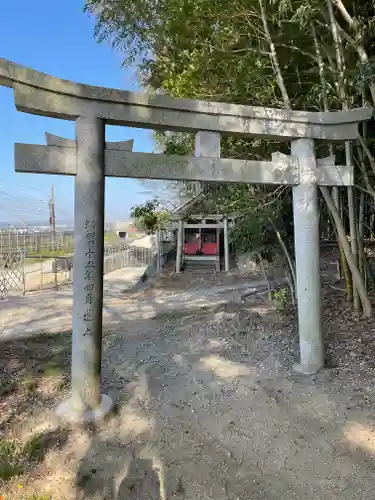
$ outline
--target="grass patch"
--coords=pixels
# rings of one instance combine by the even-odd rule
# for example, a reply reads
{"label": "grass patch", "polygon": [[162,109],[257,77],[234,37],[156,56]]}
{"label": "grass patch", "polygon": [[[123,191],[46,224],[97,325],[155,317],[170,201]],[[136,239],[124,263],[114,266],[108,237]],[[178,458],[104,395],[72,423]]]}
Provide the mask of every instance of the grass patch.
{"label": "grass patch", "polygon": [[[4,411],[0,416],[0,436],[5,438],[0,439],[0,494],[7,498],[19,498],[23,500],[52,500],[56,494],[46,494],[50,490],[35,491],[32,486],[33,480],[39,473],[48,453],[57,453],[65,446],[69,436],[69,430],[59,427],[32,434],[28,439],[21,438],[25,426],[31,430],[42,422],[44,409],[55,406],[68,389],[70,377],[71,347],[71,331],[57,334],[46,334],[35,337],[2,342],[0,352],[0,371],[3,375],[0,379],[0,398]],[[21,489],[17,492],[17,483],[25,483]]]}
{"label": "grass patch", "polygon": [[13,393],[17,388],[17,384],[16,380],[9,377],[3,376],[0,380],[0,397],[5,397]]}
{"label": "grass patch", "polygon": [[112,243],[117,242],[121,240],[119,237],[115,232],[107,232],[104,237],[104,241],[107,243]]}
{"label": "grass patch", "polygon": [[31,495],[24,497],[22,497],[22,500],[52,500],[52,497],[48,495]]}
{"label": "grass patch", "polygon": [[37,381],[31,376],[30,375],[26,375],[26,377],[22,380],[20,384],[25,392],[27,396],[34,394],[36,389],[38,385]]}
{"label": "grass patch", "polygon": [[32,392],[38,384],[41,378],[45,377],[52,378],[57,378],[65,375],[68,376],[71,357],[71,332],[57,334],[45,334],[37,337],[9,342],[5,342],[1,344],[0,358],[0,372],[8,374],[0,379],[0,394],[5,396],[11,394],[18,386],[24,389],[28,392]]}
{"label": "grass patch", "polygon": [[48,451],[56,447],[61,448],[66,444],[69,434],[68,429],[59,429],[50,431],[32,436],[22,448],[21,444],[13,440],[0,440],[0,480],[5,482],[10,480],[14,477],[22,475],[31,464],[38,464],[43,462]]}
{"label": "grass patch", "polygon": [[42,462],[46,454],[47,450],[45,444],[44,435],[36,435],[31,438],[24,446],[24,453],[30,462],[31,461]]}
{"label": "grass patch", "polygon": [[287,306],[291,301],[290,292],[285,286],[284,288],[280,288],[272,292],[272,300],[276,308],[281,311],[285,310]]}
{"label": "grass patch", "polygon": [[0,480],[7,481],[16,476],[23,475],[24,469],[18,447],[15,441],[0,440]]}
{"label": "grass patch", "polygon": [[66,443],[69,434],[68,430],[64,429],[59,429],[52,431],[50,431],[32,436],[29,440],[25,445],[23,449],[23,454],[25,458],[28,462],[35,462],[42,463],[46,455],[49,450],[57,447],[60,448]]}
{"label": "grass patch", "polygon": [[50,360],[43,368],[43,375],[47,377],[56,378],[61,376],[62,374],[62,368],[61,363],[55,360]]}
{"label": "grass patch", "polygon": [[[47,334],[32,338],[2,342],[0,352],[0,373],[5,374],[0,379],[0,397],[5,409],[4,415],[0,415],[0,437],[5,430],[7,426],[12,424],[12,420],[22,418],[22,414],[28,414],[34,406],[40,407],[45,405],[47,400],[52,400],[58,396],[60,398],[70,379],[71,347],[71,334],[69,332],[58,334]],[[38,390],[44,386],[45,390]]]}

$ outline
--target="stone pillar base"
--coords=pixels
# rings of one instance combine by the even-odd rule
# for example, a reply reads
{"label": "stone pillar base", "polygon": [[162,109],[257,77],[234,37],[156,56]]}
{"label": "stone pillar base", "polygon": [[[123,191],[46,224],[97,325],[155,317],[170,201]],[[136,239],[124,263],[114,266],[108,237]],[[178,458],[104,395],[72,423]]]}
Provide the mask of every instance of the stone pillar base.
{"label": "stone pillar base", "polygon": [[96,422],[100,421],[112,410],[113,406],[113,401],[109,396],[102,394],[101,399],[100,405],[96,408],[92,410],[88,410],[84,411],[78,410],[74,407],[73,400],[70,398],[64,401],[57,406],[56,411],[57,416],[69,422],[74,423],[85,423]]}
{"label": "stone pillar base", "polygon": [[312,375],[316,373],[322,368],[322,364],[312,364],[308,365],[299,363],[293,365],[293,371],[299,374],[308,375]]}

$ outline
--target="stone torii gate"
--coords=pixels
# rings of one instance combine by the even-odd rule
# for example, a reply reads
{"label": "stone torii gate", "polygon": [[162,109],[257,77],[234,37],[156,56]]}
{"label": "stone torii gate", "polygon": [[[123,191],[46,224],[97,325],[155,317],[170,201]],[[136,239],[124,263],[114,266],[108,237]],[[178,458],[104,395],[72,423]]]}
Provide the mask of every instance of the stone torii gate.
{"label": "stone torii gate", "polygon": [[[372,108],[355,109],[348,112],[318,112],[290,111],[212,102],[177,99],[146,93],[136,93],[79,84],[53,77],[13,63],[0,58],[0,85],[12,87],[17,111],[76,121],[76,141],[47,136],[47,145],[15,144],[15,169],[20,172],[75,175],[75,243],[73,299],[72,370],[72,397],[58,406],[58,414],[72,420],[95,420],[109,411],[112,404],[109,397],[101,394],[101,372],[103,281],[104,185],[105,176],[218,182],[283,184],[293,186],[293,207],[294,215],[300,362],[294,369],[305,374],[313,374],[323,366],[323,342],[321,315],[317,186],[346,186],[354,184],[352,167],[335,165],[334,157],[316,160],[314,140],[339,141],[354,140],[357,135],[358,123],[370,119]],[[196,133],[195,157],[170,156],[131,152],[131,145],[124,143],[105,143],[105,124]],[[221,134],[245,137],[257,137],[291,141],[291,156],[274,154],[271,161],[254,161],[220,158],[220,138]]]}

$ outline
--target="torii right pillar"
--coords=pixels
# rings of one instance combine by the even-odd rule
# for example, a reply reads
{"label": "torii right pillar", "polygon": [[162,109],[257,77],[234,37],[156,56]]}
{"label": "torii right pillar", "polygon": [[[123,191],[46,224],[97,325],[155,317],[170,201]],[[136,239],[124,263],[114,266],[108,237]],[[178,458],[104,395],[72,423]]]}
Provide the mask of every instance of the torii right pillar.
{"label": "torii right pillar", "polygon": [[317,167],[314,140],[305,138],[292,141],[291,148],[291,154],[298,159],[300,172],[300,183],[293,187],[293,202],[294,226],[297,290],[298,317],[300,352],[300,363],[294,366],[295,371],[308,375],[315,373],[324,366],[324,345],[322,329],[321,306],[320,255],[319,223],[317,181]]}

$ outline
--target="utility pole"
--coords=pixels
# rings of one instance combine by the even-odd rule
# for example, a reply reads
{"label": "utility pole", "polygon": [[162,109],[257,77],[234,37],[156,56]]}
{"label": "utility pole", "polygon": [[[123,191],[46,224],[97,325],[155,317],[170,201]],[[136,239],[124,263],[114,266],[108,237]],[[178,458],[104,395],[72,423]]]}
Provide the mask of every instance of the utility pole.
{"label": "utility pole", "polygon": [[50,216],[49,221],[51,229],[52,235],[52,250],[54,251],[56,250],[55,246],[56,242],[56,228],[55,211],[54,190],[54,186],[52,183],[51,188],[51,196],[49,204]]}

